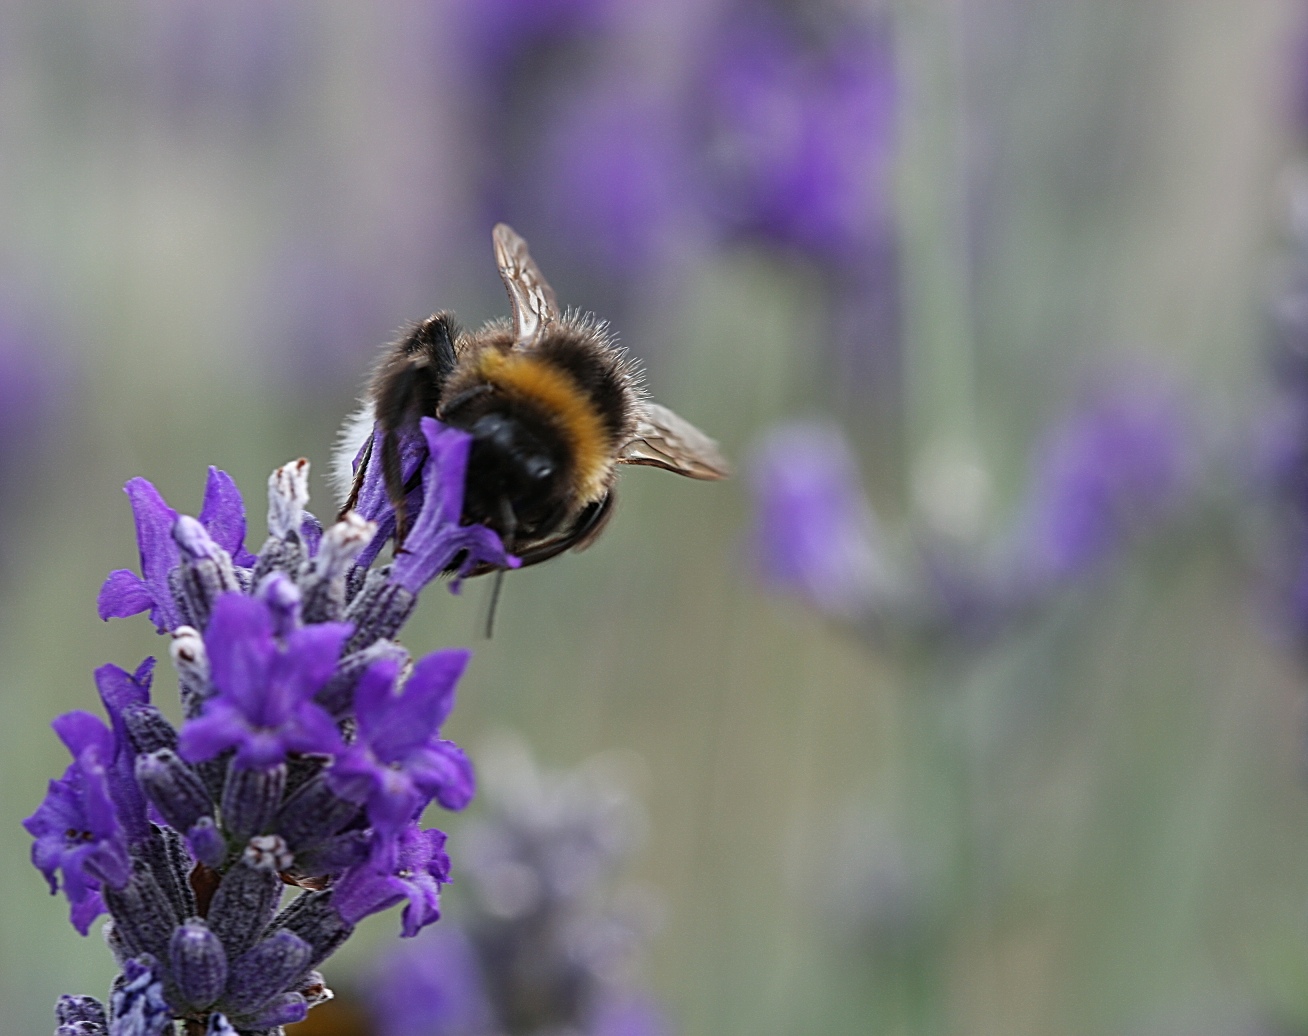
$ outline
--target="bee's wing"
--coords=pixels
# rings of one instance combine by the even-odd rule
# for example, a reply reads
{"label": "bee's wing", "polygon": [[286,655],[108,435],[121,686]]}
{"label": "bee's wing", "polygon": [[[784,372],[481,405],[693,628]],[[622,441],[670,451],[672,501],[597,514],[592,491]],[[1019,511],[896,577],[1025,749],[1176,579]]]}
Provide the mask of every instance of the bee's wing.
{"label": "bee's wing", "polygon": [[545,326],[557,319],[559,311],[555,294],[529,253],[526,241],[504,222],[493,227],[493,241],[496,261],[512,305],[515,339],[519,346],[532,344]]}
{"label": "bee's wing", "polygon": [[667,408],[652,402],[645,402],[632,439],[619,450],[617,459],[621,463],[657,466],[695,479],[718,480],[729,477],[730,468],[715,442],[696,427]]}

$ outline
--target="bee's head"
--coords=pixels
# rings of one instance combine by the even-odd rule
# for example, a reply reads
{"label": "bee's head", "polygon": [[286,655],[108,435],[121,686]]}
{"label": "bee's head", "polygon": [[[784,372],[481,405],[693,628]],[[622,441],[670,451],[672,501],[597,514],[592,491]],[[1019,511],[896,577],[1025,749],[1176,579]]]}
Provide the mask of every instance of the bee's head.
{"label": "bee's head", "polygon": [[[558,491],[562,464],[546,438],[517,418],[500,412],[489,412],[478,417],[468,430],[473,438],[469,459],[464,505],[464,519],[487,524],[502,535],[528,536],[547,532],[559,513]],[[513,518],[506,518],[506,503]]]}

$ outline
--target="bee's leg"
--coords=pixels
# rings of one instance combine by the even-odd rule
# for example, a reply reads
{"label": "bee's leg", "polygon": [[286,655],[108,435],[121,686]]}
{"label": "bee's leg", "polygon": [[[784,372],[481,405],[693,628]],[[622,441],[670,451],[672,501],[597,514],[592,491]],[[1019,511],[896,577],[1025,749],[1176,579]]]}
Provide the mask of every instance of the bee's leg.
{"label": "bee's leg", "polygon": [[358,464],[349,496],[339,511],[336,520],[341,521],[347,513],[354,509],[357,503],[372,454],[374,437],[369,435]]}
{"label": "bee's leg", "polygon": [[436,314],[414,327],[379,368],[373,380],[372,392],[379,424],[382,430],[381,457],[382,472],[390,501],[396,512],[396,545],[401,547],[409,526],[405,503],[405,491],[399,447],[399,433],[402,428],[411,427],[423,416],[434,416],[446,381],[456,362],[454,343],[459,333],[452,316],[444,312]]}

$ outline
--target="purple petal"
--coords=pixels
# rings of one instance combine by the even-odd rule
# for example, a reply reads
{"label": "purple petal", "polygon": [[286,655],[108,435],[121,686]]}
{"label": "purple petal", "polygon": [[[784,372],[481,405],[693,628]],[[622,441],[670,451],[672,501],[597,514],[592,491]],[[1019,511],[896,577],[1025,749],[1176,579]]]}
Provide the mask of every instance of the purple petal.
{"label": "purple petal", "polygon": [[334,886],[333,903],[343,919],[350,924],[356,924],[365,917],[383,910],[405,899],[407,892],[403,882],[393,876],[378,873],[368,864],[363,864],[348,870]]}
{"label": "purple petal", "polygon": [[252,568],[258,559],[243,548],[246,529],[245,510],[241,494],[233,479],[225,472],[211,465],[209,469],[199,520],[214,541],[231,555],[233,563],[241,567]]}
{"label": "purple petal", "polygon": [[453,708],[457,683],[468,663],[471,653],[464,649],[435,652],[418,661],[400,696],[391,699],[383,721],[374,720],[368,733],[369,741],[378,758],[388,761],[399,759],[406,753],[424,744],[437,732]]}
{"label": "purple petal", "polygon": [[432,418],[422,418],[421,428],[431,454],[423,471],[424,504],[405,542],[405,551],[395,559],[391,579],[414,594],[448,567],[461,554],[465,555],[460,569],[464,574],[479,562],[499,567],[517,567],[518,561],[507,554],[500,539],[492,530],[480,525],[459,526],[471,436],[460,430],[444,427]]}
{"label": "purple petal", "polygon": [[230,697],[248,715],[254,716],[265,706],[270,668],[276,649],[272,636],[271,618],[266,602],[237,593],[229,593],[220,597],[214,606],[212,616],[204,638],[210,661],[213,682],[220,694]]}
{"label": "purple petal", "polygon": [[153,606],[154,599],[145,583],[134,573],[128,570],[114,570],[106,579],[99,593],[97,604],[98,615],[103,620],[116,617],[131,617]]}
{"label": "purple petal", "polygon": [[76,710],[57,717],[51,724],[56,733],[75,758],[79,757],[88,748],[95,748],[100,754],[100,763],[105,764],[112,758],[114,744],[113,735],[107,726],[97,716],[82,710]]}
{"label": "purple petal", "polygon": [[143,581],[152,596],[153,604],[151,618],[160,632],[181,625],[181,619],[168,586],[168,573],[180,562],[178,548],[172,537],[172,529],[178,516],[148,480],[139,477],[129,480],[125,487],[134,513]]}
{"label": "purple petal", "polygon": [[291,701],[298,702],[312,698],[334,672],[344,642],[352,634],[354,627],[348,623],[321,623],[307,626],[295,631],[287,639],[287,649],[273,660],[273,685],[286,687]]}
{"label": "purple petal", "polygon": [[471,763],[463,751],[453,741],[439,740],[406,760],[406,768],[417,785],[426,793],[435,797],[442,807],[455,811],[461,810],[467,806],[475,794],[475,774]]}
{"label": "purple petal", "polygon": [[179,733],[178,753],[184,760],[194,763],[205,761],[242,742],[249,732],[249,726],[244,716],[235,706],[219,701],[209,701],[206,706],[203,714],[186,722]]}
{"label": "purple petal", "polygon": [[70,921],[79,933],[85,937],[88,933],[90,926],[100,914],[107,912],[99,891],[90,891],[78,901],[71,904],[70,909]]}
{"label": "purple petal", "polygon": [[369,666],[356,686],[354,694],[355,714],[363,737],[371,739],[371,732],[382,727],[390,708],[396,679],[400,670],[400,662],[393,658],[383,658]]}

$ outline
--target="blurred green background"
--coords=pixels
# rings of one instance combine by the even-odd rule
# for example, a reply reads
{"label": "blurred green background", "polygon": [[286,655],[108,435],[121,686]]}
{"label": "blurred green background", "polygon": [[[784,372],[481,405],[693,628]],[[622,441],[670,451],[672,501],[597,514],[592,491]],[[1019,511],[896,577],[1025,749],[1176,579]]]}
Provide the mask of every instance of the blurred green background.
{"label": "blurred green background", "polygon": [[[485,202],[487,110],[523,99],[472,99],[458,31],[472,4],[9,2],[0,8],[0,290],[17,351],[49,361],[34,410],[8,441],[0,559],[0,881],[0,995],[6,1032],[47,1032],[59,992],[103,992],[114,970],[102,939],[79,938],[29,862],[20,824],[67,761],[47,722],[59,711],[96,707],[91,669],[163,651],[145,618],[100,623],[94,601],[104,574],[137,558],[123,482],[144,474],[179,511],[198,510],[206,464],[228,469],[244,490],[257,546],[268,471],[296,455],[312,458],[317,513],[334,510],[324,476],[334,435],[376,350],[403,322],[451,307],[470,325],[506,310],[488,246],[491,217],[511,215],[565,303],[609,311],[662,400],[715,435],[743,466],[755,437],[780,418],[830,414],[854,437],[873,501],[892,526],[921,519],[918,488],[960,457],[986,474],[993,525],[1014,508],[1035,434],[1072,398],[1086,370],[1140,359],[1189,385],[1213,448],[1227,451],[1266,404],[1266,307],[1279,259],[1296,152],[1292,104],[1308,10],[1290,0],[905,0],[892,11],[898,110],[888,198],[898,242],[899,330],[865,386],[830,378],[823,273],[767,246],[686,239],[620,283],[572,260],[549,200],[518,204],[514,192],[534,171],[512,138],[503,152],[517,171]],[[501,727],[520,731],[546,765],[565,766],[612,747],[643,758],[650,837],[632,877],[661,891],[666,923],[647,954],[649,983],[685,1035],[867,1032],[1017,1034],[1251,1031],[1254,1018],[1308,1031],[1308,797],[1303,784],[1303,672],[1260,608],[1249,521],[1208,505],[1066,596],[1028,626],[984,650],[950,656],[868,648],[797,602],[765,594],[751,574],[748,480],[702,485],[639,469],[623,476],[618,517],[594,549],[508,578],[494,640],[479,639],[486,586],[430,590],[404,638],[414,652],[467,643],[476,650],[448,735],[471,749]],[[685,2],[621,7],[619,22],[589,40],[591,64],[674,93],[713,6]],[[871,873],[881,922],[862,926],[838,898],[850,854]],[[328,979],[361,967],[398,927],[384,914],[330,964]],[[559,60],[530,74],[566,85],[583,63]],[[1235,477],[1213,495],[1236,505],[1249,493]],[[173,675],[164,667],[155,697],[171,704]],[[456,866],[459,820],[444,817]]]}

